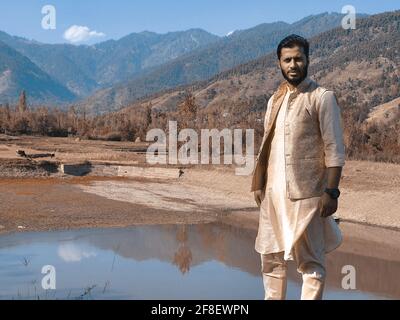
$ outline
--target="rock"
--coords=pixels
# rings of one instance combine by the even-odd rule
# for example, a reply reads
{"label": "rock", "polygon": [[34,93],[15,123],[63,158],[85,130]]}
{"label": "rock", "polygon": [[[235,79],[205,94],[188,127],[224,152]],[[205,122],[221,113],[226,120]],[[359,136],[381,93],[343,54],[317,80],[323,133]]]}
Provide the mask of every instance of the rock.
{"label": "rock", "polygon": [[27,157],[27,156],[24,150],[17,150],[16,153],[17,155],[23,157]]}
{"label": "rock", "polygon": [[135,141],[135,143],[140,143],[141,141],[140,137],[137,137]]}

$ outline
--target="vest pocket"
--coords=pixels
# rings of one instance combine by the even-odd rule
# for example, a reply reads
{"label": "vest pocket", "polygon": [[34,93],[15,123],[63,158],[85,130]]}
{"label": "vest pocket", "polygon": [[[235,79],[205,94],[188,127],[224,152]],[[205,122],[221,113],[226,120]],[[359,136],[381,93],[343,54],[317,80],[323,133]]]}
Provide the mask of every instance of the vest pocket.
{"label": "vest pocket", "polygon": [[291,165],[291,169],[289,175],[290,191],[294,198],[301,198],[314,197],[319,195],[323,193],[324,186],[326,178],[326,171],[323,163],[320,158],[308,158],[306,159],[295,159],[293,164]]}

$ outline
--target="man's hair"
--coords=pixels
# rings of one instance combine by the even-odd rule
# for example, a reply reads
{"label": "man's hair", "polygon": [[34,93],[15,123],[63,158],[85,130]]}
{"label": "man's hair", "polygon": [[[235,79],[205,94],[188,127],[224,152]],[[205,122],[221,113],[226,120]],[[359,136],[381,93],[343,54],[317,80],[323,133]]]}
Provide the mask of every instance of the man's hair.
{"label": "man's hair", "polygon": [[296,46],[302,47],[306,56],[307,60],[309,60],[309,42],[304,38],[300,36],[295,34],[291,34],[282,40],[279,44],[277,50],[277,55],[279,60],[281,58],[281,54],[282,48],[292,48]]}

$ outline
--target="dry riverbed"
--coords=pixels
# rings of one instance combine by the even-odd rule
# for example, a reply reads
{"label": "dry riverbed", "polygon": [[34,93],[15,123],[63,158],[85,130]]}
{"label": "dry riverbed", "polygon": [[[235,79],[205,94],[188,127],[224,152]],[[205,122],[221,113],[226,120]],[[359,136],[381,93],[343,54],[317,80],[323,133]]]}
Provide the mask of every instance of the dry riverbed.
{"label": "dry riverbed", "polygon": [[[72,177],[56,171],[56,164],[72,161],[122,161],[126,165],[145,165],[144,155],[136,151],[145,149],[144,144],[113,142],[77,141],[67,138],[4,138],[0,140],[0,201],[1,205],[0,222],[0,232],[109,227],[122,227],[140,224],[165,224],[198,223],[221,221],[233,223],[245,226],[258,224],[258,211],[252,195],[249,191],[251,176],[235,176],[234,168],[223,166],[200,166],[182,169],[182,173],[179,178],[146,178],[106,177],[96,176]],[[337,214],[342,220],[394,229],[400,229],[399,209],[400,201],[398,190],[400,183],[400,165],[377,163],[362,161],[347,161],[341,183],[342,194]],[[29,152],[55,152],[55,158],[32,162],[15,156],[16,149],[23,149]]]}

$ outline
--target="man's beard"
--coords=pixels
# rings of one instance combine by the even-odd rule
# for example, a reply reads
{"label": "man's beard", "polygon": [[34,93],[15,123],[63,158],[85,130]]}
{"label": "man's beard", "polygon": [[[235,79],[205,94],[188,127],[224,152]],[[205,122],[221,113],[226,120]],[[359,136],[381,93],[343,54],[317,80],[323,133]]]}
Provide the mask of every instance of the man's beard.
{"label": "man's beard", "polygon": [[283,76],[286,80],[289,83],[294,86],[298,86],[307,76],[308,74],[308,65],[303,68],[304,69],[299,69],[300,73],[300,74],[299,78],[295,79],[292,79],[288,78],[288,77],[282,69],[281,70]]}

